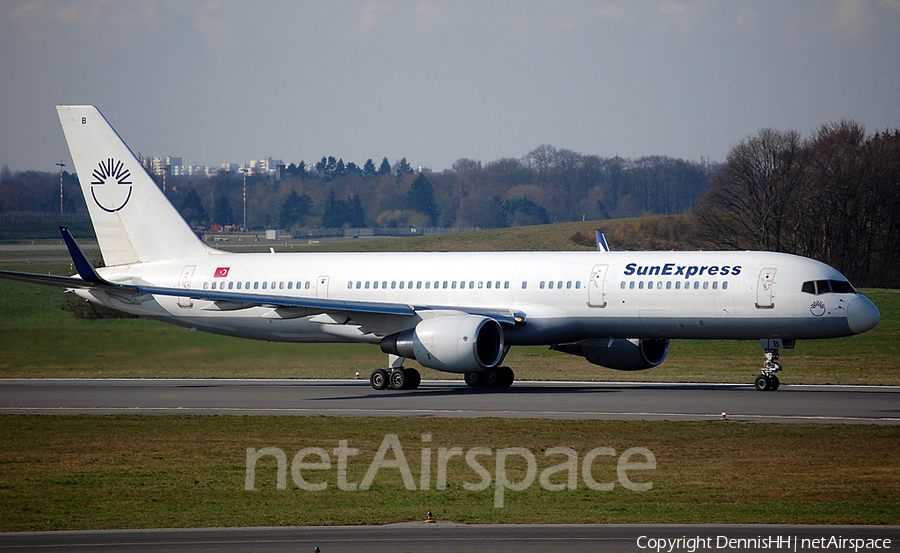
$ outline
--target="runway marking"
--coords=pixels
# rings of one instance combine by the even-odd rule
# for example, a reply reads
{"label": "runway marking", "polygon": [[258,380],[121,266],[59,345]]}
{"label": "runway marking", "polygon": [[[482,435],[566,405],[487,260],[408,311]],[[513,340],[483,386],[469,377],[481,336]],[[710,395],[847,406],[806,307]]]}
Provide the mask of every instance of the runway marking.
{"label": "runway marking", "polygon": [[[575,411],[526,411],[498,410],[486,411],[439,409],[412,409],[400,410],[366,409],[292,408],[164,407],[0,407],[0,414],[12,414],[32,412],[60,413],[69,411],[74,412],[107,412],[111,413],[132,412],[181,412],[266,414],[344,414],[398,416],[406,414],[429,415],[457,415],[468,414],[480,417],[489,417],[496,414],[505,417],[518,415],[524,418],[553,415],[562,417],[670,417],[692,419],[706,419],[717,420],[721,419],[721,413],[702,413],[616,412]],[[740,419],[773,420],[846,421],[865,422],[900,422],[899,417],[851,417],[804,415],[767,415],[729,413],[727,421],[740,422]]]}

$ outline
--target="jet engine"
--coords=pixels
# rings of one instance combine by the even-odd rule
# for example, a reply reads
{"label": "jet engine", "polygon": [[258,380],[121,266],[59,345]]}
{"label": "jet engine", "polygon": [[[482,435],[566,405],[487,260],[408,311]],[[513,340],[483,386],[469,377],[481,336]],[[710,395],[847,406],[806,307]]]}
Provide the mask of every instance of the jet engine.
{"label": "jet engine", "polygon": [[661,339],[589,339],[574,343],[552,345],[551,349],[581,356],[591,363],[612,369],[629,371],[649,369],[662,363],[668,353],[669,341]]}
{"label": "jet engine", "polygon": [[438,370],[457,373],[471,372],[495,367],[502,361],[504,350],[504,336],[500,324],[494,319],[474,315],[458,314],[438,317],[421,321],[415,328],[385,337],[381,342],[381,348],[383,352],[415,360],[424,366]]}

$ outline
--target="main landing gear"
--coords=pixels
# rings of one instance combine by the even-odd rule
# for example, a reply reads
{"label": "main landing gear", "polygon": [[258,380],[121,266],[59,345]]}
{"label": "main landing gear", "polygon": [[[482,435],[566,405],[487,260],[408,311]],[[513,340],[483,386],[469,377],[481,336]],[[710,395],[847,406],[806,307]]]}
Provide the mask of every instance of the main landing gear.
{"label": "main landing gear", "polygon": [[387,388],[398,390],[410,390],[417,389],[421,381],[421,377],[419,372],[413,368],[394,367],[389,369],[377,369],[370,375],[370,383],[373,388],[377,390],[383,390]]}
{"label": "main landing gear", "polygon": [[779,349],[784,348],[791,349],[795,346],[793,341],[786,342],[779,339],[763,339],[759,341],[764,352],[765,358],[764,366],[760,370],[761,374],[755,378],[754,383],[756,390],[761,391],[777,391],[780,385],[780,381],[776,373],[782,371],[782,365],[776,361],[779,359]]}
{"label": "main landing gear", "polygon": [[508,367],[499,367],[494,369],[489,369],[485,371],[465,373],[465,381],[468,386],[473,387],[510,387],[514,381],[514,373],[512,369]]}

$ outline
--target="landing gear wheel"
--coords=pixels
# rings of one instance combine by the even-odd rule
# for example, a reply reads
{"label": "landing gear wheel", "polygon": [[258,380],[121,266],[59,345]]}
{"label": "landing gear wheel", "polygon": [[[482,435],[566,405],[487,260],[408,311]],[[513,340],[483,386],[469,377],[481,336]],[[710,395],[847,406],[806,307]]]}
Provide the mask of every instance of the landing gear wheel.
{"label": "landing gear wheel", "polygon": [[389,381],[391,389],[399,390],[404,389],[408,382],[406,372],[403,368],[396,368],[390,372],[389,377]]}
{"label": "landing gear wheel", "polygon": [[412,368],[404,369],[406,373],[406,389],[413,390],[418,388],[421,382],[421,376],[418,370]]}
{"label": "landing gear wheel", "polygon": [[770,391],[774,391],[778,390],[780,383],[780,381],[777,375],[772,374],[774,375],[770,375],[771,384]]}
{"label": "landing gear wheel", "polygon": [[514,373],[512,369],[508,367],[501,367],[497,370],[500,374],[500,382],[498,385],[501,387],[509,387],[513,384],[515,377]]}
{"label": "landing gear wheel", "polygon": [[468,372],[470,373],[465,373],[464,377],[466,384],[470,387],[477,387],[481,386],[482,382],[482,377],[481,373],[475,372]]}
{"label": "landing gear wheel", "polygon": [[502,377],[500,371],[497,369],[489,369],[483,376],[483,386],[490,387],[497,387],[501,385]]}
{"label": "landing gear wheel", "polygon": [[376,390],[384,390],[388,385],[388,374],[386,370],[382,369],[377,369],[371,374],[370,379],[370,383],[372,387]]}
{"label": "landing gear wheel", "polygon": [[772,382],[771,378],[766,375],[761,375],[756,376],[754,383],[756,390],[761,391],[767,391],[772,389]]}

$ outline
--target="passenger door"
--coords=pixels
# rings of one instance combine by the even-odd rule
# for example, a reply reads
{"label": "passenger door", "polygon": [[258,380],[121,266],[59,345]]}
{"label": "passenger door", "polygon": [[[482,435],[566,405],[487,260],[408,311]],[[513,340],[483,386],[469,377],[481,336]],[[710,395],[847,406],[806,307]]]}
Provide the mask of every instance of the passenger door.
{"label": "passenger door", "polygon": [[775,307],[774,300],[774,288],[776,268],[763,268],[760,272],[757,284],[757,295],[756,308],[761,309],[771,309]]}
{"label": "passenger door", "polygon": [[601,308],[606,307],[607,303],[606,294],[606,279],[608,271],[608,265],[595,265],[592,270],[588,286],[588,305],[591,307]]}

